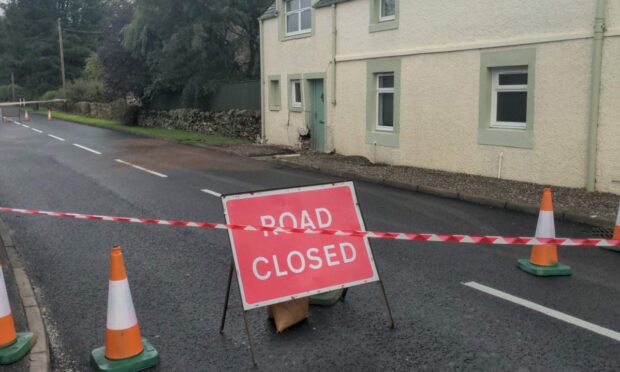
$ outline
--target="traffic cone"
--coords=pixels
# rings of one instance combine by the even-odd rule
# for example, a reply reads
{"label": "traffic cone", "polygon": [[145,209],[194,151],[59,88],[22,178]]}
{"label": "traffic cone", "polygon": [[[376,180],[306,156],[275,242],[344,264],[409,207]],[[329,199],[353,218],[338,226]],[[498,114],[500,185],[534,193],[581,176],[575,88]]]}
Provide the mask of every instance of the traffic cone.
{"label": "traffic cone", "polygon": [[48,121],[52,121],[53,120],[52,115],[52,110],[50,109],[48,109]]}
{"label": "traffic cone", "polygon": [[28,112],[26,109],[24,117],[24,121],[28,122],[30,121],[30,117]]}
{"label": "traffic cone", "polygon": [[120,247],[113,247],[111,251],[107,316],[106,339],[105,346],[93,350],[91,354],[91,360],[97,371],[137,371],[153,367],[159,363],[159,355],[156,350],[146,339],[142,338],[133,303],[122,254]]}
{"label": "traffic cone", "polygon": [[[533,245],[530,259],[518,259],[518,267],[527,272],[533,275],[540,276],[556,276],[571,275],[571,268],[558,262],[558,258],[557,245],[553,244]],[[550,188],[545,188],[543,195],[536,232],[536,238],[556,238],[555,231],[552,197],[552,192]]]}
{"label": "traffic cone", "polygon": [[[612,240],[620,240],[620,205],[619,207],[617,217],[614,230],[613,236]],[[610,250],[620,252],[620,247],[600,247],[607,250]]]}
{"label": "traffic cone", "polygon": [[14,321],[12,315],[1,265],[0,266],[0,365],[5,365],[17,362],[24,358],[32,348],[36,342],[36,337],[31,333],[16,333]]}

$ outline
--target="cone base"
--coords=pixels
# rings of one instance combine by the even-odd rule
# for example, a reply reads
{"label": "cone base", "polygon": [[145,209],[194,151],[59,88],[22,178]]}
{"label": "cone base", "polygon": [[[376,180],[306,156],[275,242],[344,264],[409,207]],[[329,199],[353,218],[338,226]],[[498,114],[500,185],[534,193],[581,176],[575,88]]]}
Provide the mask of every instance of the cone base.
{"label": "cone base", "polygon": [[0,348],[0,365],[4,365],[11,364],[15,363],[23,359],[28,353],[36,342],[36,337],[31,333],[18,333],[17,336],[16,341],[12,344],[3,348]]}
{"label": "cone base", "polygon": [[310,297],[309,302],[311,305],[326,306],[332,306],[341,300],[344,290],[342,289],[324,293],[316,295]]}
{"label": "cone base", "polygon": [[160,361],[159,355],[155,348],[147,340],[143,338],[144,351],[136,356],[131,358],[120,360],[112,360],[105,358],[105,347],[98,348],[92,351],[91,356],[91,362],[97,371],[131,372],[144,370],[152,367],[158,364]]}
{"label": "cone base", "polygon": [[620,252],[620,247],[601,247],[599,248],[611,251]]}
{"label": "cone base", "polygon": [[532,275],[539,276],[568,276],[572,274],[572,269],[568,266],[558,263],[554,265],[550,266],[541,266],[533,264],[527,259],[518,259],[518,267],[524,271]]}

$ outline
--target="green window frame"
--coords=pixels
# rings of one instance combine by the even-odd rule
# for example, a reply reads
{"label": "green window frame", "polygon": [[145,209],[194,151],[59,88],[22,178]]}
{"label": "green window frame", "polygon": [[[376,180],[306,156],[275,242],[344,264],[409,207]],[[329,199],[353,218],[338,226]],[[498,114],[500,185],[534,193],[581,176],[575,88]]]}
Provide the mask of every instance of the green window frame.
{"label": "green window frame", "polygon": [[283,42],[285,41],[311,37],[314,35],[315,25],[315,17],[316,17],[314,5],[315,0],[311,0],[312,5],[310,9],[311,15],[311,28],[308,30],[304,30],[300,32],[292,33],[287,33],[287,26],[286,21],[287,13],[286,4],[287,0],[277,0],[278,12],[278,28],[279,40]]}
{"label": "green window frame", "polygon": [[[369,60],[367,63],[367,100],[366,104],[367,110],[366,114],[367,118],[366,129],[366,143],[389,147],[399,147],[400,119],[400,102],[401,80],[401,60],[397,58],[392,58],[388,59],[381,59]],[[380,77],[393,76],[394,81],[392,90],[391,86],[388,93],[393,94],[393,120],[392,127],[388,128],[377,125],[380,123],[378,114],[379,108],[379,102],[378,97],[382,91],[379,85],[379,81]]]}
{"label": "green window frame", "polygon": [[[302,74],[289,74],[287,77],[288,82],[288,86],[287,95],[289,111],[294,112],[303,112],[304,108],[304,86],[302,76]],[[295,93],[293,89],[297,89],[293,86],[297,83],[299,83],[299,93],[301,100],[297,105],[293,100],[293,96]]]}
{"label": "green window frame", "polygon": [[267,77],[269,82],[268,89],[268,102],[270,111],[280,111],[281,107],[281,98],[280,79],[280,75],[271,75]]}
{"label": "green window frame", "polygon": [[393,0],[395,4],[395,15],[387,15],[387,16],[382,13],[382,9],[383,1],[387,0],[370,0],[370,20],[369,33],[378,32],[390,30],[398,29],[399,25],[400,0]]}
{"label": "green window frame", "polygon": [[[485,145],[530,149],[534,147],[533,133],[534,123],[535,88],[535,70],[536,48],[529,48],[487,52],[481,53],[480,72],[479,113],[479,121],[478,144]],[[528,80],[527,85],[523,90],[527,92],[527,109],[525,126],[512,128],[498,126],[496,120],[493,120],[492,115],[495,111],[495,101],[496,87],[494,87],[494,75],[499,71],[506,71],[510,70],[527,71]]]}

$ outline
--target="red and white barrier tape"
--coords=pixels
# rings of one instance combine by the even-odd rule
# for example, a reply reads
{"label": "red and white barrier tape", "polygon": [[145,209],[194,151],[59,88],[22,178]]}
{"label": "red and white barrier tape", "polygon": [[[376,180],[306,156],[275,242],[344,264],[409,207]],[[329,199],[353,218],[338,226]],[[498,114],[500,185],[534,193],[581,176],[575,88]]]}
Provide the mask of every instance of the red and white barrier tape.
{"label": "red and white barrier tape", "polygon": [[612,247],[620,247],[620,240],[604,239],[558,238],[515,237],[493,236],[453,235],[414,233],[382,232],[324,229],[315,230],[308,229],[242,225],[202,222],[197,222],[126,217],[120,217],[83,214],[20,209],[0,207],[0,212],[33,215],[102,221],[109,221],[131,223],[175,226],[225,230],[239,230],[257,232],[266,232],[331,235],[338,236],[352,236],[382,239],[437,242],[446,242],[468,244],[513,245],[524,245],[529,246],[533,245],[550,244],[565,246]]}

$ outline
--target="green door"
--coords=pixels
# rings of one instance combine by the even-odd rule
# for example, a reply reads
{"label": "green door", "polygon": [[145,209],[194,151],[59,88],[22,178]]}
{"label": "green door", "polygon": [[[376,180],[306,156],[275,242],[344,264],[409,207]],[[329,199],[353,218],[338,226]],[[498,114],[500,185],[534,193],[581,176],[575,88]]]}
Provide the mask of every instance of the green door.
{"label": "green door", "polygon": [[324,83],[322,79],[316,79],[311,81],[311,110],[310,114],[311,118],[311,140],[312,150],[319,152],[325,152],[325,108]]}

